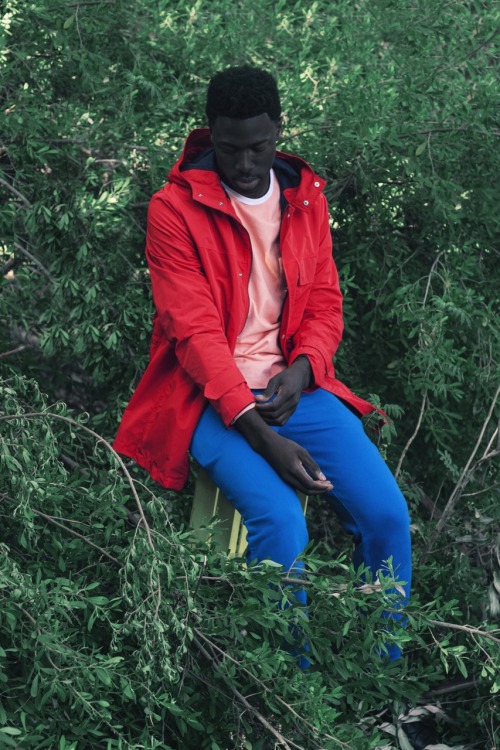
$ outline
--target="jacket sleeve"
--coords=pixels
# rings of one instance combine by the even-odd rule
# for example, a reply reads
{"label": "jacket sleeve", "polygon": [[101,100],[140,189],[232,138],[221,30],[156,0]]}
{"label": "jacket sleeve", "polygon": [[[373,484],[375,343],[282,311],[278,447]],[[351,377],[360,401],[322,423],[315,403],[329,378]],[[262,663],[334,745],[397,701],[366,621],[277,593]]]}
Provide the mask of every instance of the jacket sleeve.
{"label": "jacket sleeve", "polygon": [[332,242],[326,197],[322,194],[320,206],[318,205],[320,233],[318,258],[315,269],[308,269],[313,276],[311,288],[300,324],[293,338],[293,346],[289,359],[289,365],[301,355],[306,355],[310,361],[315,384],[323,382],[326,374],[333,374],[332,360],[342,338],[343,327],[342,308],[342,298],[337,270],[332,257]]}
{"label": "jacket sleeve", "polygon": [[151,279],[154,303],[165,335],[175,348],[176,357],[181,366],[219,413],[227,427],[240,411],[255,400],[236,364],[223,329],[223,324],[202,266],[200,258],[184,219],[162,194],[153,196],[149,207],[146,246],[146,253]]}

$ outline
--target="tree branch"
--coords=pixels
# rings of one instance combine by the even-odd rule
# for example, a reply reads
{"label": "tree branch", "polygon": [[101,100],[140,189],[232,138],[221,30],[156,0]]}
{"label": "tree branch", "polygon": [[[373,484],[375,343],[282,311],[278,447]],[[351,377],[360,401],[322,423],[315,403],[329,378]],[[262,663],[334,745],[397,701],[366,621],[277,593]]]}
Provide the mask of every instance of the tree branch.
{"label": "tree branch", "polygon": [[25,248],[16,241],[14,241],[14,247],[20,252],[36,264],[41,273],[53,283],[57,283],[54,278],[41,262]]}
{"label": "tree branch", "polygon": [[139,497],[135,488],[133,479],[119,454],[113,448],[109,442],[100,435],[84,425],[71,418],[49,412],[37,412],[33,413],[6,415],[0,416],[0,421],[9,421],[27,419],[46,418],[50,418],[62,421],[86,432],[95,438],[99,443],[103,443],[116,460],[125,475],[130,487],[136,503],[143,524],[146,531],[149,545],[152,550],[155,551],[150,528],[146,519]]}
{"label": "tree branch", "polygon": [[417,423],[414,431],[404,447],[399,460],[395,473],[395,477],[397,480],[404,459],[409,448],[416,437],[418,433],[425,413],[428,401],[427,390],[423,396],[421,406]]}
{"label": "tree branch", "polygon": [[[287,741],[282,734],[271,725],[258,709],[253,706],[237,689],[229,680],[225,680],[226,685],[236,698],[259,722],[268,732],[274,736],[280,746],[289,750],[293,747],[302,750],[302,748],[291,741]],[[215,657],[211,656],[196,636],[192,639],[202,655],[212,664],[218,666],[219,662]]]}
{"label": "tree branch", "polygon": [[437,688],[431,690],[422,695],[422,700],[427,700],[437,696],[444,695],[470,688],[471,687],[476,687],[477,683],[475,677],[470,679],[462,679],[454,680],[444,684]]}
{"label": "tree branch", "polygon": [[0,276],[4,276],[14,267],[16,263],[16,259],[15,258],[11,258],[4,264],[0,271]]}
{"label": "tree branch", "polygon": [[0,177],[0,184],[4,185],[8,190],[21,200],[25,207],[30,209],[33,207],[29,200],[21,193],[7,181]]}
{"label": "tree branch", "polygon": [[475,48],[467,55],[467,59],[469,59],[475,56],[478,52],[489,44],[495,37],[499,35],[500,32],[498,30],[494,32],[487,39]]}
{"label": "tree branch", "polygon": [[77,8],[77,9],[81,6],[105,5],[114,4],[115,0],[83,0],[80,2],[75,2],[67,5],[68,8]]}
{"label": "tree branch", "polygon": [[111,555],[105,550],[91,541],[86,537],[80,533],[66,526],[58,521],[53,517],[46,514],[36,509],[32,509],[35,514],[41,517],[50,523],[62,529],[72,535],[80,539],[84,542],[98,551],[116,565],[116,566],[121,567],[119,560]]}
{"label": "tree branch", "polygon": [[[471,470],[470,469],[482,441],[496,405],[500,394],[500,384],[495,394],[475,445],[464,469],[454,488],[432,535],[420,561],[421,565],[425,564],[427,558],[439,535],[449,519],[452,513],[476,467]],[[478,463],[490,457],[485,454]],[[488,444],[487,452],[491,444],[491,439]]]}
{"label": "tree branch", "polygon": [[[266,684],[247,669],[241,665],[239,661],[226,652],[215,643],[204,635],[198,628],[193,628],[196,635],[208,644],[210,648],[216,651],[221,655],[222,659],[228,659],[259,686],[264,692],[268,693],[273,692]],[[314,732],[315,728],[301,715],[290,705],[283,700],[280,696],[274,694],[275,699],[285,708],[291,712],[298,720],[308,726]],[[327,733],[323,733],[325,738],[333,740],[341,746],[346,748],[350,747],[347,744]]]}
{"label": "tree branch", "polygon": [[17,353],[29,348],[28,346],[23,344],[11,350],[4,352],[0,353],[0,358],[3,358]]}
{"label": "tree branch", "polygon": [[488,639],[500,645],[500,638],[495,637],[491,632],[500,632],[499,630],[491,631],[486,631],[466,625],[462,625],[435,620],[430,620],[428,621],[431,625],[462,631],[472,635],[477,635]]}

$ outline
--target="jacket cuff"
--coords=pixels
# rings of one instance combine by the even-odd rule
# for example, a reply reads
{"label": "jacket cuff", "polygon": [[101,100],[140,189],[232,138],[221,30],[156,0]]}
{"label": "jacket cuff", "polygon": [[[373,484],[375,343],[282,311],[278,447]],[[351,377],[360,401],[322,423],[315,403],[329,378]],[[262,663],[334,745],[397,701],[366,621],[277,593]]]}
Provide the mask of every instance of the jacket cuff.
{"label": "jacket cuff", "polygon": [[255,402],[254,396],[240,372],[236,369],[227,369],[220,372],[211,380],[207,382],[203,390],[203,394],[211,403],[227,427],[231,426],[231,424],[243,409]]}
{"label": "jacket cuff", "polygon": [[235,422],[244,414],[248,411],[255,408],[255,403],[251,403],[242,409],[241,410],[232,420],[230,424],[231,427],[234,426]]}
{"label": "jacket cuff", "polygon": [[309,361],[311,368],[312,381],[309,387],[315,385],[319,382],[323,382],[324,378],[327,373],[326,361],[321,351],[313,347],[304,345],[294,348],[289,359],[288,365],[290,365],[300,356],[306,356]]}

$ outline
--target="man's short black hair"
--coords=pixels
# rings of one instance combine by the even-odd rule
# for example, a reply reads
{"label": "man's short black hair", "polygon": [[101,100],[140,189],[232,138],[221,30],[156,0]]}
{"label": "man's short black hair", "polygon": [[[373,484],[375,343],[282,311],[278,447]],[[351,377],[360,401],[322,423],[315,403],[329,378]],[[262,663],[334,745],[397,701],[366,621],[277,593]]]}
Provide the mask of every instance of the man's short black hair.
{"label": "man's short black hair", "polygon": [[209,125],[212,126],[218,116],[224,116],[236,119],[246,119],[267,113],[271,119],[277,122],[281,116],[281,106],[277,83],[273,76],[265,70],[247,65],[228,68],[215,74],[210,81],[207,93],[206,113]]}

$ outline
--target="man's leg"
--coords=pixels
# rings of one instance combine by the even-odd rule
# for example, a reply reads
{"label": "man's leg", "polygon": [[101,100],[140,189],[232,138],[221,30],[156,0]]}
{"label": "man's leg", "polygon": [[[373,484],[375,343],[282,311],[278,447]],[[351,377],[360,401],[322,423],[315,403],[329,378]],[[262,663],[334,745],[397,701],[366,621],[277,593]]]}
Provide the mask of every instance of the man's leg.
{"label": "man's leg", "polygon": [[[337,398],[324,390],[319,389],[311,393],[304,393],[295,412],[285,426],[279,429],[280,434],[294,440],[306,448],[335,487],[328,497],[344,528],[353,535],[355,547],[354,565],[366,564],[375,578],[378,571],[387,572],[386,560],[392,558],[395,575],[403,584],[407,599],[410,593],[411,577],[411,547],[408,509],[404,498],[392,474],[375,446],[366,435],[361,421]],[[399,657],[399,649],[391,648],[388,653],[392,659]]]}
{"label": "man's leg", "polygon": [[[376,448],[366,435],[361,422],[333,395],[321,389],[302,395],[298,408],[284,427],[274,429],[284,436],[296,441],[308,450],[335,487],[329,498],[345,529],[353,535],[355,546],[354,565],[365,564],[375,575],[386,568],[385,561],[392,557],[394,570],[399,580],[405,581],[405,590],[408,597],[411,579],[411,552],[407,506],[394,478]],[[191,452],[241,514],[247,527],[250,559],[270,559],[290,569],[307,544],[307,530],[299,501],[295,493],[236,430],[227,430],[212,407],[206,407],[192,439]],[[397,658],[400,651],[391,648],[390,657]],[[306,602],[305,592],[300,593],[300,600]]]}
{"label": "man's leg", "polygon": [[[284,566],[287,571],[293,567],[297,557],[303,552],[308,540],[308,535],[302,507],[295,491],[285,483],[263,457],[252,449],[244,437],[235,430],[228,430],[212,407],[208,406],[203,413],[193,436],[190,450],[196,461],[203,467],[229,500],[240,513],[247,529],[248,559],[259,561],[269,559]],[[305,604],[305,592],[300,592],[296,597]]]}

